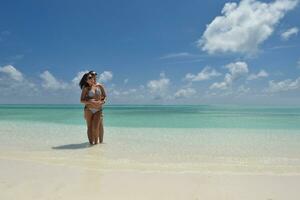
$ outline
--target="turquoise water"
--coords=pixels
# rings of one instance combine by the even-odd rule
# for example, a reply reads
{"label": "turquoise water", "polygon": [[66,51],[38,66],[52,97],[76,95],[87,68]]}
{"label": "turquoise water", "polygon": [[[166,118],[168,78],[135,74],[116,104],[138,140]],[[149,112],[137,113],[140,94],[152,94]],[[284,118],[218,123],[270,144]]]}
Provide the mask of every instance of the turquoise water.
{"label": "turquoise water", "polygon": [[11,159],[38,162],[49,164],[68,165],[90,169],[109,170],[150,170],[212,172],[300,174],[300,107],[264,107],[207,105],[187,106],[105,106],[104,111],[105,129],[104,140],[105,144],[97,145],[90,147],[87,142],[86,125],[83,116],[83,105],[0,105],[0,159]]}
{"label": "turquoise water", "polygon": [[[139,127],[152,128],[234,128],[257,129],[293,129],[300,130],[300,107],[264,107],[230,106],[212,106],[208,105],[188,106],[105,106],[104,110],[105,122],[105,127],[132,127],[141,128]],[[58,123],[76,125],[85,124],[83,117],[83,109],[82,105],[0,105],[0,121],[31,121],[51,123]]]}

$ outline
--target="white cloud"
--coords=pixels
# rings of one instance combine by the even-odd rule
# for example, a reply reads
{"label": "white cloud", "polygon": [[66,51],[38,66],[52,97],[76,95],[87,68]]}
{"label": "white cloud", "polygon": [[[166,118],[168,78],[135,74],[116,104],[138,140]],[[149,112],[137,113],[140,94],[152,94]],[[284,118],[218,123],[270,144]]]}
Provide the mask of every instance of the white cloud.
{"label": "white cloud", "polygon": [[213,83],[210,87],[210,89],[227,89],[231,86],[233,82],[243,76],[247,75],[248,73],[249,72],[247,63],[243,62],[234,62],[236,63],[231,63],[225,66],[229,71],[229,73],[227,73],[226,72],[225,77],[223,82],[217,82]]}
{"label": "white cloud", "polygon": [[183,98],[193,96],[195,93],[196,95],[196,90],[192,88],[184,88],[179,90],[175,93],[174,97],[175,95],[175,98]]}
{"label": "white cloud", "polygon": [[229,85],[230,84],[224,81],[222,82],[216,82],[212,84],[209,88],[212,89],[223,89],[224,90],[228,88]]}
{"label": "white cloud", "polygon": [[99,81],[102,82],[106,82],[112,80],[113,76],[113,73],[110,71],[105,71],[99,75]]}
{"label": "white cloud", "polygon": [[10,65],[6,65],[8,66],[0,67],[0,92],[3,97],[5,96],[8,97],[14,97],[12,98],[6,98],[0,99],[1,102],[12,103],[17,103],[18,101],[26,99],[26,97],[30,97],[34,95],[38,90],[35,84],[25,78],[21,72],[14,67]]}
{"label": "white cloud", "polygon": [[72,80],[73,87],[74,85],[75,87],[78,86],[81,79],[85,73],[89,73],[88,72],[86,69],[85,71],[81,71],[77,73],[77,74]]}
{"label": "white cloud", "polygon": [[16,69],[16,68],[11,65],[6,65],[8,66],[0,67],[0,72],[4,73],[11,77],[12,79],[17,81],[21,81],[23,80],[23,76],[21,72]]}
{"label": "white cloud", "polygon": [[208,80],[213,77],[218,76],[219,76],[222,74],[216,71],[217,70],[210,68],[212,67],[205,67],[203,70],[196,75],[190,73],[186,74],[185,78],[183,79],[190,81],[199,81]]}
{"label": "white cloud", "polygon": [[286,12],[294,8],[297,4],[299,0],[276,0],[273,2],[265,3],[254,0],[241,0],[239,4],[235,2],[230,2],[225,4],[222,11],[223,16],[218,16],[209,24],[207,26],[201,38],[198,42],[198,46],[202,48],[203,51],[206,51],[211,54],[218,52],[227,52],[251,54],[256,52],[260,44],[270,37],[274,30],[275,26],[284,16]]}
{"label": "white cloud", "polygon": [[127,90],[123,90],[121,91],[116,89],[112,89],[111,92],[114,96],[118,96],[123,95],[121,96],[127,95],[131,95],[137,93],[137,89],[133,88]]}
{"label": "white cloud", "polygon": [[270,75],[264,70],[260,70],[257,74],[252,74],[248,76],[247,80],[253,80],[267,77]]}
{"label": "white cloud", "polygon": [[[31,77],[28,79],[17,69],[12,66],[7,66],[3,67],[0,67],[0,93],[4,96],[0,99],[0,103],[17,103],[24,102],[28,103],[39,102],[53,102],[57,103],[62,102],[78,102],[78,93],[80,92],[78,84],[82,77],[87,71],[82,71],[78,72],[74,78],[68,81],[64,79],[60,80],[53,75],[50,71],[45,71],[38,75],[39,78]],[[110,80],[112,76],[107,73],[102,73],[104,80]],[[124,91],[123,94],[134,94],[135,89],[129,89],[128,91]],[[9,98],[13,97],[11,101],[6,99],[11,99]],[[61,98],[57,98],[58,94]],[[34,81],[32,83],[31,79]]]}
{"label": "white cloud", "polygon": [[161,73],[160,75],[160,79],[156,80],[150,80],[147,84],[147,86],[150,90],[150,92],[155,93],[165,92],[168,87],[170,83],[170,80],[167,78],[166,78],[164,73]]}
{"label": "white cloud", "polygon": [[292,27],[294,28],[291,28],[287,30],[281,34],[281,38],[284,40],[288,40],[291,36],[296,35],[298,34],[299,30],[297,27]]}
{"label": "white cloud", "polygon": [[68,84],[61,81],[59,81],[48,71],[44,71],[41,75],[40,73],[40,77],[43,81],[42,86],[43,87],[47,89],[54,89],[52,90],[64,89],[68,88]]}
{"label": "white cloud", "polygon": [[268,87],[267,91],[272,92],[277,92],[286,91],[295,90],[300,88],[300,77],[298,77],[298,78],[294,80],[288,79],[281,81],[277,82],[273,81],[274,80],[269,81],[269,89]]}
{"label": "white cloud", "polygon": [[124,79],[124,84],[127,84],[129,80],[130,79]]}
{"label": "white cloud", "polygon": [[243,62],[234,62],[236,63],[231,63],[225,66],[229,71],[231,75],[231,79],[233,80],[237,79],[242,76],[248,73],[248,67],[247,63]]}
{"label": "white cloud", "polygon": [[185,52],[182,52],[178,53],[173,53],[165,55],[159,58],[162,59],[177,58],[188,57],[192,57],[193,55],[189,53]]}

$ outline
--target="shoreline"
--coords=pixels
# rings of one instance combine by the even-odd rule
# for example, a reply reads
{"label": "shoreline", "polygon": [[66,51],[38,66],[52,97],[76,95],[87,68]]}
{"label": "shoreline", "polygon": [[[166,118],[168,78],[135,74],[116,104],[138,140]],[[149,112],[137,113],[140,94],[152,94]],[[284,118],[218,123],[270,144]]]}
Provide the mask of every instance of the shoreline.
{"label": "shoreline", "polygon": [[86,135],[86,127],[79,125],[57,125],[49,128],[49,123],[31,123],[24,126],[11,123],[11,126],[5,126],[0,137],[1,148],[0,159],[22,160],[35,161],[43,163],[63,164],[65,165],[94,168],[99,166],[103,169],[145,171],[164,172],[168,171],[179,172],[184,171],[190,173],[199,172],[214,173],[223,172],[243,174],[247,173],[254,174],[290,174],[295,175],[300,174],[299,141],[300,136],[297,131],[281,132],[281,130],[271,130],[265,131],[238,129],[191,129],[187,130],[172,128],[129,128],[107,127],[104,144],[93,146],[88,146]]}

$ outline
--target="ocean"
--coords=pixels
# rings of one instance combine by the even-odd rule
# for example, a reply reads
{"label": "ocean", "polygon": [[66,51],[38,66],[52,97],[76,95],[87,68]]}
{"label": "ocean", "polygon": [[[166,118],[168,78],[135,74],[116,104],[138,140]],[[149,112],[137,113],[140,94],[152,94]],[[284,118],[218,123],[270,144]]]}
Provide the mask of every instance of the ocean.
{"label": "ocean", "polygon": [[103,111],[105,132],[103,144],[91,146],[87,143],[86,126],[83,116],[83,105],[0,105],[0,158],[6,159],[25,160],[56,165],[66,165],[97,170],[126,170],[191,172],[215,173],[245,173],[300,174],[300,107],[225,106],[217,105],[125,105],[106,105]]}

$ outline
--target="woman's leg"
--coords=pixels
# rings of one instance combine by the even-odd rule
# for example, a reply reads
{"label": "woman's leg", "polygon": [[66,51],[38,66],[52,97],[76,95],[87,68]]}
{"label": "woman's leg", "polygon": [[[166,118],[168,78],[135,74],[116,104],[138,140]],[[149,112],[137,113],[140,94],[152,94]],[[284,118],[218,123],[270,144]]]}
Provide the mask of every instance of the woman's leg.
{"label": "woman's leg", "polygon": [[101,144],[103,141],[104,132],[103,123],[103,114],[104,113],[100,112],[100,118],[99,133],[99,138]]}
{"label": "woman's leg", "polygon": [[84,110],[84,116],[86,120],[87,126],[87,133],[88,139],[90,144],[93,144],[92,133],[93,130],[92,129],[93,113],[88,109],[86,107]]}
{"label": "woman's leg", "polygon": [[94,113],[92,121],[92,131],[93,129],[92,134],[93,135],[92,138],[93,141],[96,145],[99,141],[99,137],[100,123],[100,116],[101,112],[97,112],[95,113]]}

